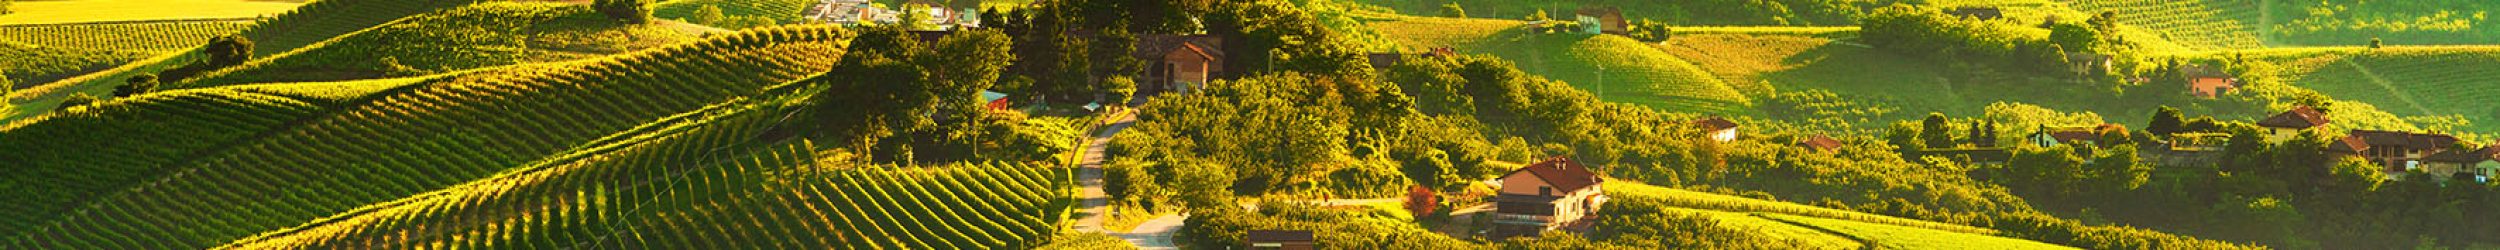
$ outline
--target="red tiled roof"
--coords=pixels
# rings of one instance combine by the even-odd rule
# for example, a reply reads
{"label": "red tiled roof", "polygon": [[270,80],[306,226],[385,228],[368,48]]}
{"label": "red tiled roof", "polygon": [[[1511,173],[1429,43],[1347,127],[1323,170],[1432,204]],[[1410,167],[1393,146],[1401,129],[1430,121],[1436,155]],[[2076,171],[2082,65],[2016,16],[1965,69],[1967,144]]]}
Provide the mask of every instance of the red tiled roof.
{"label": "red tiled roof", "polygon": [[1822,135],[1816,135],[1800,142],[1802,145],[1819,150],[1833,150],[1843,146],[1842,142],[1830,137]]}
{"label": "red tiled roof", "polygon": [[2338,138],[2331,142],[2327,149],[2334,152],[2353,153],[2358,153],[2363,152],[2369,149],[2370,145],[2357,136],[2352,136],[2348,135]]}
{"label": "red tiled roof", "polygon": [[1206,35],[1185,35],[1154,34],[1140,36],[1132,57],[1158,59],[1176,50],[1191,49],[1192,46],[1198,52],[1213,58],[1223,58],[1222,43],[1218,37]]}
{"label": "red tiled roof", "polygon": [[2281,128],[2291,128],[2304,129],[2326,124],[2330,122],[2323,114],[2308,106],[2300,106],[2293,109],[2286,111],[2265,119],[2257,123],[2257,125],[2268,127]]}
{"label": "red tiled roof", "polygon": [[1739,125],[1733,122],[1720,117],[1709,117],[1709,118],[1693,121],[1695,125],[1699,126],[1707,131],[1716,131],[1737,128]]}
{"label": "red tiled roof", "polygon": [[2366,130],[2353,130],[2348,135],[2352,137],[2357,137],[2362,142],[2373,147],[2396,146],[2410,149],[2429,150],[2435,151],[2445,149],[2460,140],[2452,136],[2439,134],[2420,134],[2405,132]]}
{"label": "red tiled roof", "polygon": [[1563,157],[1554,157],[1541,162],[1527,166],[1503,175],[1507,178],[1521,172],[1526,172],[1531,174],[1554,187],[1555,191],[1559,193],[1568,193],[1599,184],[1604,181],[1585,166]]}

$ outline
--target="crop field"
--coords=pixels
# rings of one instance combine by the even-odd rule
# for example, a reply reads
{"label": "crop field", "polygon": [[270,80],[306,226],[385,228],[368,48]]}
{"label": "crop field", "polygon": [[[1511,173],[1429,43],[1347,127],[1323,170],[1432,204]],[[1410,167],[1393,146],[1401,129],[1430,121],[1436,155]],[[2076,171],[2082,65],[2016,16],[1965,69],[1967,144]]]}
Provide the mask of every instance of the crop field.
{"label": "crop field", "polygon": [[1530,34],[1521,22],[1501,20],[1436,18],[1401,18],[1369,24],[1370,28],[1403,44],[1406,49],[1424,51],[1436,47],[1451,47],[1463,53],[1486,53],[1512,61],[1525,71],[1568,83],[1596,94],[1603,100],[1636,104],[1668,110],[1720,113],[1745,112],[1753,101],[1739,90],[1751,86],[1736,86],[1720,81],[1693,64],[1665,53],[1651,44],[1613,35],[1598,36],[1575,34]]}
{"label": "crop field", "polygon": [[662,18],[684,19],[703,6],[714,6],[720,8],[724,14],[734,17],[745,16],[766,17],[781,23],[795,23],[804,20],[803,11],[817,2],[812,0],[673,0],[659,2],[653,6],[654,16]]}
{"label": "crop field", "polygon": [[[830,68],[833,61],[812,59],[837,57],[846,39],[835,27],[812,26],[758,30],[621,56],[571,62],[510,66],[435,76],[413,86],[362,97],[361,101],[290,122],[285,129],[266,131],[244,141],[223,144],[215,149],[191,152],[177,163],[154,166],[161,174],[139,178],[142,182],[98,183],[124,187],[89,193],[55,194],[66,197],[91,197],[87,201],[23,204],[31,213],[0,215],[20,219],[0,226],[11,245],[36,248],[202,248],[258,233],[303,223],[305,219],[334,214],[367,204],[388,201],[492,175],[618,131],[787,82]],[[181,234],[152,233],[177,227],[190,232]],[[115,109],[114,102],[92,108]],[[42,138],[13,137],[9,140],[38,140]],[[335,89],[303,92],[326,93]]]}
{"label": "crop field", "polygon": [[[237,33],[254,41],[256,45],[255,56],[264,56],[292,50],[337,36],[365,29],[410,15],[465,5],[476,1],[325,0],[302,5],[291,11],[261,20]],[[0,121],[13,121],[30,117],[50,109],[72,93],[107,94],[112,87],[133,75],[158,72],[182,66],[202,58],[196,47],[136,61],[116,67],[48,83],[28,83],[33,87],[10,93],[7,98],[19,107],[8,114],[0,114]]]}
{"label": "crop field", "polygon": [[[422,14],[288,52],[264,57],[229,69],[202,74],[179,86],[213,86],[243,83],[270,82],[328,81],[446,72],[522,63],[562,61],[657,47],[694,38],[696,34],[682,33],[666,27],[673,24],[619,25],[584,6],[558,3],[484,3]],[[379,61],[371,55],[395,55]]]}
{"label": "crop field", "polygon": [[288,11],[304,4],[301,0],[59,0],[55,1],[17,1],[9,8],[16,13],[0,15],[0,24],[74,23],[124,21],[193,19],[229,19],[265,17]]}
{"label": "crop field", "polygon": [[2261,14],[2256,3],[2242,0],[2058,0],[2071,8],[2087,13],[2115,12],[2120,23],[2141,28],[2163,39],[2200,50],[2262,48],[2265,44],[2257,27],[2262,27]]}
{"label": "crop field", "polygon": [[1774,220],[1757,213],[1716,211],[1704,209],[1666,208],[1659,212],[1665,213],[1706,216],[1718,223],[1713,226],[1747,233],[1746,237],[1758,237],[1780,242],[1800,243],[1793,246],[1799,249],[1867,249],[1864,244],[1845,235],[1840,235],[1819,231],[1815,228]]}
{"label": "crop field", "polygon": [[1627,181],[1611,180],[1604,183],[1602,187],[1610,199],[1625,200],[1643,200],[1663,202],[1673,207],[1740,213],[1768,213],[1843,220],[1917,228],[1965,234],[1992,235],[1995,230],[1960,225],[1838,210],[1800,204],[1772,201],[1654,186]]}
{"label": "crop field", "polygon": [[78,24],[22,25],[0,26],[0,40],[16,41],[40,46],[102,50],[121,50],[160,53],[197,47],[214,37],[234,33],[248,26],[249,22],[225,21],[171,21],[161,22]]}
{"label": "crop field", "polygon": [[2480,47],[2406,47],[2376,50],[2356,49],[2317,49],[2260,51],[2254,57],[2278,62],[2284,69],[2284,79],[2296,86],[2314,90],[2337,99],[2369,103],[2398,116],[2432,116],[2455,115],[2471,122],[2469,129],[2483,133],[2500,132],[2500,104],[2489,100],[2500,99],[2500,74],[2491,74],[2490,69],[2500,66],[2500,48]]}
{"label": "crop field", "polygon": [[1765,214],[1761,216],[1774,220],[1808,226],[1836,233],[1874,245],[1871,249],[2075,249],[2077,248],[2049,244],[2033,241],[1976,234],[1955,233],[1923,228],[1791,215],[1781,214]]}

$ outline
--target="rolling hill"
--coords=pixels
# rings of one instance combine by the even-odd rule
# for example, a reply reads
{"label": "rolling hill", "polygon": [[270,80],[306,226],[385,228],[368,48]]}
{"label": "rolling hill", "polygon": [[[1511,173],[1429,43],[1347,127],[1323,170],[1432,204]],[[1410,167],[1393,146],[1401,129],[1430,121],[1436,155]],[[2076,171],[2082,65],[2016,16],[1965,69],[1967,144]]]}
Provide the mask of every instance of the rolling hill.
{"label": "rolling hill", "polygon": [[195,47],[212,37],[232,33],[245,27],[249,23],[233,21],[145,21],[133,22],[10,25],[0,26],[0,72],[5,72],[6,77],[19,83],[14,87],[23,88],[109,68],[163,53]]}
{"label": "rolling hill", "polygon": [[[2486,133],[2500,132],[2500,105],[2488,101],[2500,97],[2500,91],[2494,91],[2492,82],[2500,82],[2500,75],[2486,74],[2487,68],[2500,67],[2500,48],[2484,47],[2404,47],[2376,49],[2346,47],[2263,50],[2241,53],[2246,57],[2274,63],[2282,67],[2279,77],[2294,85],[2342,100],[2366,103],[2397,116],[2406,117],[2452,116],[2466,121],[2465,127],[2441,122],[2426,123],[2421,129]],[[2358,127],[2356,128],[2416,130],[2411,127]]]}
{"label": "rolling hill", "polygon": [[[1660,187],[1613,179],[1602,185],[1610,200],[1606,212],[1619,216],[1693,216],[1716,222],[1713,226],[1776,242],[1789,242],[1796,247],[1823,249],[2074,249],[2033,241],[1996,236],[1994,230],[1951,224],[1837,210],[1806,205]],[[1651,225],[1600,225],[1621,228],[1637,228]]]}
{"label": "rolling hill", "polygon": [[[396,1],[374,0],[328,0],[304,4],[291,11],[258,21],[237,33],[256,42],[255,56],[265,56],[291,50],[411,15],[469,4],[477,1]],[[109,69],[48,83],[20,85],[30,87],[24,90],[10,93],[7,99],[18,107],[12,113],[0,116],[0,121],[11,121],[27,118],[51,110],[62,99],[73,93],[103,94],[129,77],[138,74],[159,72],[188,65],[205,57],[195,47],[140,60]]]}
{"label": "rolling hill", "polygon": [[[215,86],[244,83],[348,80],[447,72],[494,66],[579,59],[661,46],[695,38],[701,34],[686,33],[671,27],[686,25],[681,23],[659,23],[639,25],[619,24],[583,5],[541,2],[535,3],[511,2],[470,5],[416,15],[290,51],[262,57],[242,65],[205,73],[176,86]],[[372,55],[386,55],[378,60]]]}
{"label": "rolling hill", "polygon": [[246,19],[281,13],[304,4],[305,0],[63,0],[59,1],[17,1],[9,8],[16,13],[0,15],[0,24],[46,24],[151,20]]}
{"label": "rolling hill", "polygon": [[[61,170],[39,171],[15,187],[64,186],[85,188],[16,195],[9,200],[40,201],[9,204],[7,218],[22,218],[0,226],[11,246],[42,248],[202,248],[367,205],[399,199],[491,176],[641,124],[749,95],[828,69],[847,43],[846,33],[832,27],[805,26],[757,30],[620,56],[566,62],[517,65],[428,76],[423,81],[370,94],[309,114],[263,116],[283,121],[284,126],[245,133],[250,135],[154,164],[116,171],[82,171],[65,164],[34,164]],[[130,108],[142,113],[180,110],[144,106],[182,103],[114,102],[43,116],[12,131],[74,124],[48,122],[82,113]],[[154,140],[98,134],[84,136],[123,147],[152,148],[153,144],[198,145],[180,140]],[[352,96],[366,88],[329,86],[312,89],[273,92],[269,95]],[[134,175],[113,178],[122,182],[44,183],[66,175]],[[109,154],[47,157],[68,160],[115,157]],[[232,125],[213,121],[194,124],[250,128],[267,122]],[[175,91],[138,96],[141,101],[189,92]],[[52,140],[45,137],[10,137],[1,140]],[[179,228],[187,233],[162,233]]]}
{"label": "rolling hill", "polygon": [[1402,17],[1371,23],[1367,26],[1411,51],[1427,51],[1431,48],[1450,47],[1465,53],[1486,53],[1512,61],[1528,72],[1571,83],[1576,87],[1596,93],[1604,100],[1637,104],[1666,110],[1711,113],[1744,113],[1754,101],[1742,91],[1758,89],[1759,85],[1732,84],[1713,77],[1706,71],[1651,44],[1611,35],[1598,36],[1574,34],[1532,34],[1523,22],[1505,20],[1420,17]]}

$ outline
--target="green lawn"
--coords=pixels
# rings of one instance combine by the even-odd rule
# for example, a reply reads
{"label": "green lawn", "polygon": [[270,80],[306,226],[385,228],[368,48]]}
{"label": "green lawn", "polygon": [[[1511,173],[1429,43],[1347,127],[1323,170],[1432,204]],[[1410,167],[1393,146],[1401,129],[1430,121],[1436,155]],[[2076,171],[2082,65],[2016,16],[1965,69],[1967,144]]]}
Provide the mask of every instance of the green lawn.
{"label": "green lawn", "polygon": [[185,19],[251,18],[276,15],[291,10],[304,1],[268,0],[60,0],[56,1],[19,1],[8,7],[16,13],[0,15],[0,25],[13,24],[75,23],[86,22]]}

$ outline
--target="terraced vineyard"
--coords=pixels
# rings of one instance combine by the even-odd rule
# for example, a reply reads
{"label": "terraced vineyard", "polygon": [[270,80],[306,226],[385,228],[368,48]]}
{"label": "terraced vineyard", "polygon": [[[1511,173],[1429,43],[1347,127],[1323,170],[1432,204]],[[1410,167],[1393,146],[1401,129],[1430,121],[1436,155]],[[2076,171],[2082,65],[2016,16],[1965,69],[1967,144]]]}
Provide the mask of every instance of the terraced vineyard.
{"label": "terraced vineyard", "polygon": [[[668,24],[624,25],[611,21],[586,6],[560,3],[478,3],[477,4],[421,14],[291,51],[267,56],[229,69],[202,74],[179,86],[210,86],[262,82],[328,81],[453,71],[532,62],[561,61],[661,46],[697,36],[667,28]],[[378,60],[371,55],[386,55],[387,60]]]}
{"label": "terraced vineyard", "polygon": [[2115,12],[2120,23],[2145,29],[2166,40],[2200,50],[2262,48],[2265,44],[2258,29],[2262,24],[2259,9],[2256,2],[2237,0],[2056,0],[2069,7],[2087,13]]}
{"label": "terraced vineyard", "polygon": [[803,11],[817,2],[809,0],[672,0],[658,3],[653,5],[654,15],[661,18],[684,19],[689,17],[694,12],[704,6],[714,6],[719,8],[726,14],[730,16],[746,16],[767,17],[781,23],[797,23],[804,20]]}
{"label": "terraced vineyard", "polygon": [[[990,164],[911,168],[819,164],[806,139],[765,139],[754,136],[781,125],[780,114],[797,111],[788,101],[733,101],[630,130],[506,174],[408,198],[364,207],[344,214],[233,242],[220,248],[281,249],[378,248],[450,246],[549,249],[559,248],[758,247],[801,249],[977,249],[1031,246],[1055,233],[1058,214],[1067,208],[1066,171],[1029,166]],[[470,222],[448,225],[427,223],[453,220]]]}
{"label": "terraced vineyard", "polygon": [[1994,234],[1994,230],[1944,223],[1846,211],[1792,203],[1759,200],[1749,198],[1653,186],[1629,181],[1608,181],[1601,185],[1610,199],[1633,202],[1659,202],[1674,207],[1737,213],[1767,213],[1842,220],[1916,228],[1963,234],[1989,235]]}
{"label": "terraced vineyard", "polygon": [[[10,245],[34,248],[200,248],[342,212],[363,205],[392,200],[488,176],[608,134],[713,103],[759,93],[762,89],[830,69],[848,36],[835,27],[807,26],[759,30],[622,56],[587,61],[503,67],[438,76],[408,89],[363,97],[367,100],[294,122],[290,129],[269,131],[248,141],[230,144],[160,168],[162,175],[137,183],[112,183],[134,188],[78,195],[96,198],[79,203],[27,204],[66,212],[4,215],[39,222],[3,224]],[[14,140],[37,140],[42,138],[10,137]],[[187,233],[162,233],[178,229]]]}
{"label": "terraced vineyard", "polygon": [[0,26],[0,40],[16,41],[39,46],[102,50],[121,50],[159,53],[192,48],[204,44],[209,38],[234,33],[248,26],[249,22],[225,21],[168,21],[160,22],[105,23],[87,24],[53,24]]}
{"label": "terraced vineyard", "polygon": [[2369,103],[2396,115],[2409,116],[2457,115],[2469,121],[2473,131],[2486,133],[2500,130],[2500,104],[2489,101],[2500,97],[2500,90],[2494,90],[2495,83],[2500,83],[2500,75],[2488,73],[2490,68],[2500,67],[2500,50],[2485,48],[2434,48],[2396,48],[2376,50],[2347,49],[2335,50],[2286,50],[2260,53],[2260,58],[2283,62],[2287,80],[2295,86],[2311,89],[2338,99]]}
{"label": "terraced vineyard", "polygon": [[2060,246],[2033,241],[1973,234],[1966,234],[1937,231],[1933,229],[1863,222],[1781,214],[1763,214],[1762,217],[1783,222],[1815,228],[1826,232],[1839,234],[1871,244],[1873,249],[2077,249],[2072,247]]}
{"label": "terraced vineyard", "polygon": [[[364,29],[410,15],[479,2],[474,0],[440,1],[354,0],[326,0],[304,4],[288,13],[261,20],[238,33],[256,42],[256,56],[262,56],[291,50],[344,34]],[[136,61],[113,68],[44,84],[20,84],[35,86],[24,90],[10,93],[8,97],[19,107],[10,114],[0,115],[0,121],[10,121],[30,117],[50,109],[72,93],[105,94],[111,87],[136,74],[160,72],[203,59],[195,48]]]}

